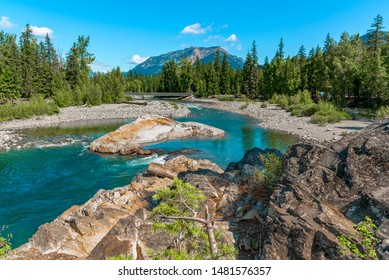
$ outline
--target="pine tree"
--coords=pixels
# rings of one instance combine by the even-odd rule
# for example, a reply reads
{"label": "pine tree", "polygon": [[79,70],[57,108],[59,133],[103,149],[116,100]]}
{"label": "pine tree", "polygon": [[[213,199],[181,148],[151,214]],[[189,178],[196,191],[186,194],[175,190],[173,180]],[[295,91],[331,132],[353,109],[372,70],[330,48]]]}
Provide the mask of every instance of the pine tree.
{"label": "pine tree", "polygon": [[383,30],[383,17],[379,14],[374,18],[374,22],[371,26],[372,28],[368,30],[368,40],[367,42],[369,50],[370,51],[372,52],[374,56],[376,55],[380,46],[385,43],[385,36]]}
{"label": "pine tree", "polygon": [[192,66],[189,60],[185,59],[186,58],[181,58],[180,76],[180,80],[181,90],[183,92],[189,93],[192,92],[193,77],[193,73]]}
{"label": "pine tree", "polygon": [[207,97],[210,96],[212,96],[220,94],[219,84],[218,80],[217,73],[214,68],[214,66],[213,64],[209,64],[209,67],[207,73]]}
{"label": "pine tree", "polygon": [[230,70],[230,66],[229,66],[226,53],[224,53],[222,63],[221,75],[220,80],[220,88],[221,94],[225,94],[227,95],[231,94]]}
{"label": "pine tree", "polygon": [[35,37],[33,35],[32,30],[29,24],[27,24],[20,38],[20,42],[21,66],[22,81],[21,86],[21,92],[23,97],[30,97],[40,91],[37,88],[37,59],[39,56],[38,52],[38,48]]}
{"label": "pine tree", "polygon": [[165,92],[179,92],[180,90],[179,80],[178,75],[178,66],[176,62],[174,61],[170,61],[164,64],[161,76],[160,88]]}

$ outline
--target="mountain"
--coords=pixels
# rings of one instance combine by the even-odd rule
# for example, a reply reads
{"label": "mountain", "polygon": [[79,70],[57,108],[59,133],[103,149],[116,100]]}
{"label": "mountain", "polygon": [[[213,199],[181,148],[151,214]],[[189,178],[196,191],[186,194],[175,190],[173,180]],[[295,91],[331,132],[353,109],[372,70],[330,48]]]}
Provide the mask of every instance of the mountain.
{"label": "mountain", "polygon": [[[369,34],[367,33],[361,36],[362,43],[363,42],[364,44],[368,44],[367,43],[369,39]],[[386,37],[389,32],[384,32],[384,36],[383,38],[385,41],[387,37]]]}
{"label": "mountain", "polygon": [[243,68],[244,60],[238,56],[232,55],[222,48],[217,46],[218,47],[193,47],[187,48],[183,50],[179,50],[156,56],[148,58],[147,60],[133,68],[132,71],[141,74],[146,75],[150,75],[157,74],[161,72],[165,63],[169,61],[173,60],[180,64],[180,59],[183,57],[190,60],[193,64],[197,55],[201,61],[199,62],[208,63],[215,60],[216,54],[219,49],[221,56],[221,61],[223,57],[223,53],[226,53],[229,64],[235,69],[239,67]]}

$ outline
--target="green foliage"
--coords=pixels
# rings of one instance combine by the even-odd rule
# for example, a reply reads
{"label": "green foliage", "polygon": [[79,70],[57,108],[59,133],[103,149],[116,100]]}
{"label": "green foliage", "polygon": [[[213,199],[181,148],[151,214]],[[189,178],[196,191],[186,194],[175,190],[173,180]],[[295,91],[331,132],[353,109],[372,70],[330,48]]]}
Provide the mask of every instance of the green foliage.
{"label": "green foliage", "polygon": [[11,250],[11,245],[12,234],[8,234],[6,237],[2,236],[2,232],[7,228],[6,226],[2,226],[0,229],[0,259],[5,259],[7,255]]}
{"label": "green foliage", "polygon": [[[185,183],[175,177],[172,187],[158,190],[152,199],[160,201],[159,205],[153,208],[151,217],[155,220],[152,228],[154,232],[162,231],[167,232],[175,237],[176,241],[172,248],[164,249],[160,254],[149,250],[148,254],[154,259],[174,259],[181,260],[211,259],[211,248],[209,242],[209,237],[206,232],[204,224],[190,219],[197,218],[197,212],[204,203],[206,198],[201,191],[189,183]],[[230,258],[235,256],[235,249],[223,242],[220,236],[217,240],[217,246],[219,249],[219,257]],[[169,217],[178,217],[170,220]]]}
{"label": "green foliage", "polygon": [[249,105],[249,103],[247,102],[243,104],[238,108],[242,110],[244,109],[247,109]]}
{"label": "green foliage", "polygon": [[259,159],[264,163],[264,168],[258,170],[254,173],[254,177],[261,186],[268,187],[273,187],[278,181],[282,173],[282,160],[276,155],[272,153],[268,153],[266,157],[262,155],[259,155]]}
{"label": "green foliage", "polygon": [[342,235],[337,237],[341,245],[340,250],[341,254],[345,254],[349,251],[356,256],[362,259],[379,260],[375,249],[379,239],[375,236],[374,231],[376,227],[373,220],[366,215],[365,220],[354,226],[357,232],[357,235],[346,236]]}
{"label": "green foliage", "polygon": [[179,107],[176,101],[172,101],[171,104],[176,111],[177,109],[178,111]]}
{"label": "green foliage", "polygon": [[341,134],[341,136],[346,136],[350,133],[347,131],[342,131]]}
{"label": "green foliage", "polygon": [[350,114],[339,109],[336,106],[329,102],[324,101],[320,101],[317,106],[317,109],[314,115],[312,116],[311,121],[314,123],[318,124],[323,125],[327,123],[335,123],[344,120],[349,120],[353,118]]}
{"label": "green foliage", "polygon": [[388,105],[386,106],[382,106],[377,110],[376,114],[376,118],[378,119],[382,119],[389,115],[389,107]]}
{"label": "green foliage", "polygon": [[14,104],[8,103],[0,106],[0,121],[29,118],[34,116],[45,115],[51,115],[59,113],[59,108],[54,102],[50,102],[44,99],[42,95],[35,95],[30,101]]}
{"label": "green foliage", "polygon": [[261,108],[267,108],[268,107],[268,103],[266,102],[262,102],[261,104]]}
{"label": "green foliage", "polygon": [[232,96],[219,96],[218,99],[220,101],[235,101],[235,98]]}
{"label": "green foliage", "polygon": [[127,255],[121,254],[118,256],[114,256],[106,258],[106,260],[133,260],[133,256],[131,255]]}
{"label": "green foliage", "polygon": [[57,90],[53,98],[54,98],[54,100],[59,107],[66,107],[74,105],[76,105],[74,98],[74,96],[69,85],[67,83],[66,86],[63,87]]}

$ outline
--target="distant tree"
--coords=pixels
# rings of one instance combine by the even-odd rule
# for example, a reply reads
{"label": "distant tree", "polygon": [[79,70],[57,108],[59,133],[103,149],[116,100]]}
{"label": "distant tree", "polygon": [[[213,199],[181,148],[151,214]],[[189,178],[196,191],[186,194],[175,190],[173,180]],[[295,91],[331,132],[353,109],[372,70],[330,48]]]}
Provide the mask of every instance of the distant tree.
{"label": "distant tree", "polygon": [[180,79],[181,91],[184,92],[192,92],[192,86],[194,77],[193,72],[192,66],[190,61],[184,58],[181,58],[180,75]]}
{"label": "distant tree", "polygon": [[219,81],[218,77],[213,64],[209,64],[209,66],[206,77],[207,91],[207,96],[218,95],[220,94]]}
{"label": "distant tree", "polygon": [[383,17],[379,14],[374,18],[374,22],[371,26],[372,28],[368,30],[368,40],[367,42],[369,50],[373,53],[374,57],[375,56],[378,50],[379,46],[380,46],[385,43],[385,35],[383,31],[384,27],[383,26]]}
{"label": "distant tree", "polygon": [[178,64],[174,61],[170,61],[164,64],[161,76],[160,85],[160,89],[165,92],[179,92],[180,90],[179,80],[178,73]]}
{"label": "distant tree", "polygon": [[222,65],[220,79],[220,90],[222,94],[231,94],[231,84],[230,79],[231,81],[230,72],[230,66],[229,66],[226,53],[225,52],[223,56]]}
{"label": "distant tree", "polygon": [[37,44],[31,28],[29,24],[27,24],[24,29],[21,35],[19,43],[20,47],[21,74],[22,79],[21,88],[21,92],[23,97],[30,97],[35,94],[38,93],[37,84],[38,65],[37,58],[39,57]]}

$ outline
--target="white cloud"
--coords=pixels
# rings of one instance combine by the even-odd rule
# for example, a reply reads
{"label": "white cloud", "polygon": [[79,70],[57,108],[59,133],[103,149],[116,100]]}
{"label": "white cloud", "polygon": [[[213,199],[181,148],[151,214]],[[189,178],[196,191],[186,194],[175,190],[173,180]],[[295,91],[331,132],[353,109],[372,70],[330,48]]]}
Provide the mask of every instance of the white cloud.
{"label": "white cloud", "polygon": [[112,68],[111,66],[104,63],[98,61],[94,61],[91,65],[92,70],[93,72],[108,73],[111,69]]}
{"label": "white cloud", "polygon": [[236,50],[241,51],[242,50],[242,46],[240,43],[236,48]]}
{"label": "white cloud", "polygon": [[12,28],[16,26],[16,24],[12,23],[9,18],[10,17],[2,16],[0,20],[0,28]]}
{"label": "white cloud", "polygon": [[235,34],[231,34],[226,40],[226,41],[231,42],[236,42],[238,39],[236,35]]}
{"label": "white cloud", "polygon": [[130,61],[130,64],[134,64],[137,65],[143,62],[149,58],[150,57],[141,57],[140,55],[136,54],[134,55],[133,55]]}
{"label": "white cloud", "polygon": [[192,35],[206,34],[211,28],[211,26],[206,26],[208,27],[202,28],[200,23],[196,23],[185,27],[180,33],[183,34],[194,34]]}
{"label": "white cloud", "polygon": [[50,36],[48,37],[52,37],[52,35],[54,32],[53,30],[47,27],[30,26],[31,29],[33,34],[39,37],[45,37],[47,33]]}

